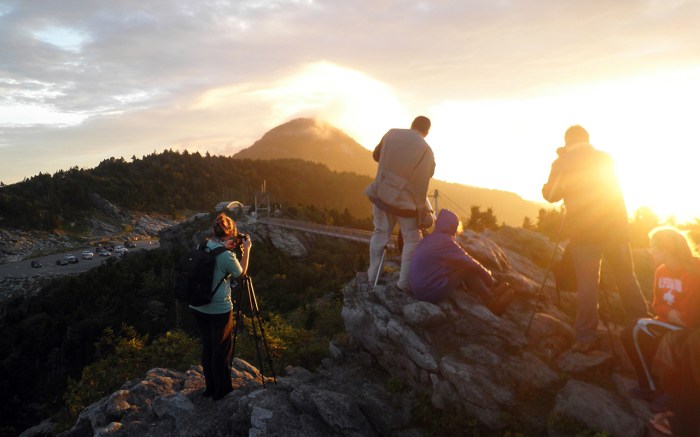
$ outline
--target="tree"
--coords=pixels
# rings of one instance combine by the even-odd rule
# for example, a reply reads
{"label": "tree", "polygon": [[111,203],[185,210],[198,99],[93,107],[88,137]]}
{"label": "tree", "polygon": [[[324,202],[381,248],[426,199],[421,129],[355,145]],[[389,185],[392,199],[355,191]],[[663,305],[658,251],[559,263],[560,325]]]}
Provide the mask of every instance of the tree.
{"label": "tree", "polygon": [[562,209],[557,210],[555,209],[547,210],[543,208],[539,210],[536,228],[537,231],[547,236],[552,240],[558,241],[558,240],[562,239],[562,226],[564,219],[564,213]]}
{"label": "tree", "polygon": [[479,206],[472,206],[469,219],[467,224],[467,228],[478,232],[489,229],[492,230],[498,229],[497,219],[493,212],[493,209],[489,207],[485,212],[481,212]]}
{"label": "tree", "polygon": [[536,230],[536,226],[532,223],[532,221],[529,217],[525,216],[521,227],[524,229],[531,230]]}
{"label": "tree", "polygon": [[648,234],[651,230],[659,225],[659,217],[648,207],[641,207],[636,210],[632,221],[630,225],[631,245],[634,248],[644,248],[649,247],[649,241]]}

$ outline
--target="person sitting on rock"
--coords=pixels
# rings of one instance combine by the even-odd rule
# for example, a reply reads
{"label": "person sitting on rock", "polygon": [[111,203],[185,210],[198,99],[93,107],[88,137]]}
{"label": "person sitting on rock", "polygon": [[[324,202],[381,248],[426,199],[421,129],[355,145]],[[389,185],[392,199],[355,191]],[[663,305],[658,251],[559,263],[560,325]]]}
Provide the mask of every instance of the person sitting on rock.
{"label": "person sitting on rock", "polygon": [[653,416],[650,423],[655,429],[665,435],[673,435],[693,437],[700,437],[700,415],[698,415],[698,406],[700,406],[700,328],[670,332],[662,338],[653,362],[654,374],[658,376],[660,386],[669,397],[668,409]]}
{"label": "person sitting on rock", "polygon": [[414,297],[419,300],[435,303],[444,300],[451,291],[461,287],[478,294],[493,313],[499,316],[503,314],[514,297],[514,291],[507,282],[496,283],[490,271],[467,253],[455,240],[456,235],[461,232],[462,226],[458,216],[450,210],[443,209],[439,212],[435,225],[435,231],[419,242],[414,252],[410,263],[409,278],[410,288]]}
{"label": "person sitting on rock", "polygon": [[650,367],[651,361],[663,336],[676,329],[700,327],[700,260],[694,256],[689,243],[684,234],[672,227],[661,227],[652,230],[649,234],[650,238],[651,254],[658,267],[655,271],[652,306],[656,315],[654,319],[643,318],[638,320],[634,326],[624,329],[621,333],[621,340],[637,375],[639,386],[632,389],[632,395],[649,401],[656,400],[652,405],[652,409],[664,410],[663,398],[659,399],[659,394]]}

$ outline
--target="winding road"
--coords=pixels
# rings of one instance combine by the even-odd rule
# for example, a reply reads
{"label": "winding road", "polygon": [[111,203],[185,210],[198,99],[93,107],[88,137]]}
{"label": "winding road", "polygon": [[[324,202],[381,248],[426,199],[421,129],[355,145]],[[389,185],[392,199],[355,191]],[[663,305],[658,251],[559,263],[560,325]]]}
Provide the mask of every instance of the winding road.
{"label": "winding road", "polygon": [[[102,257],[96,254],[94,246],[87,246],[72,250],[4,264],[0,264],[0,279],[11,277],[45,276],[61,274],[81,273],[99,265],[109,259],[118,255],[112,255],[109,257]],[[160,247],[158,240],[144,240],[142,241],[135,241],[136,247],[128,250],[131,252],[142,250],[148,250]],[[73,254],[79,259],[79,263],[62,266],[56,265],[56,260],[65,258],[63,257],[68,254]],[[84,250],[91,250],[95,255],[92,259],[84,260],[81,255]],[[41,269],[31,267],[31,262],[35,260],[39,261],[42,265]]]}

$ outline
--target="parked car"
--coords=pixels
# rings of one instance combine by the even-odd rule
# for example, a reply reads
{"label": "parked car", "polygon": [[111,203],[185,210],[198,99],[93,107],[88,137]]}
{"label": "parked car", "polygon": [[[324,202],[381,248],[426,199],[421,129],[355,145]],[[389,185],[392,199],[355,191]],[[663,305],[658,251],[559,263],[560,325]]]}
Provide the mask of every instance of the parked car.
{"label": "parked car", "polygon": [[94,257],[94,253],[89,250],[86,250],[82,252],[82,258],[85,260],[89,260],[93,258]]}
{"label": "parked car", "polygon": [[56,264],[60,266],[64,266],[68,265],[68,261],[65,259],[58,259],[57,261],[56,259]]}
{"label": "parked car", "polygon": [[32,260],[34,261],[31,261],[31,267],[34,268],[39,268],[43,267],[40,261],[36,260]]}
{"label": "parked car", "polygon": [[78,258],[75,256],[71,254],[68,254],[64,256],[64,258],[67,262],[71,264],[75,264],[79,262]]}

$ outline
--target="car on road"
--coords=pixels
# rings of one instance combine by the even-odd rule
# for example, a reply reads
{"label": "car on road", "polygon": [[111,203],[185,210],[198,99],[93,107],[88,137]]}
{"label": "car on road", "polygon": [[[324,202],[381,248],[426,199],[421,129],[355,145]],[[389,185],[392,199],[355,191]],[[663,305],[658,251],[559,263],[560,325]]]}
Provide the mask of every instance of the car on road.
{"label": "car on road", "polygon": [[89,260],[93,258],[94,257],[94,253],[92,251],[88,250],[84,250],[82,253],[82,258],[85,260]]}
{"label": "car on road", "polygon": [[31,260],[31,267],[34,268],[41,268],[42,266],[41,262],[37,260],[33,260],[32,262]]}
{"label": "car on road", "polygon": [[98,249],[97,254],[100,256],[106,257],[111,256],[111,252],[103,248],[99,250]]}
{"label": "car on road", "polygon": [[74,255],[70,254],[68,254],[64,256],[64,258],[67,262],[71,264],[75,264],[79,262],[78,258]]}
{"label": "car on road", "polygon": [[128,249],[125,247],[121,245],[117,245],[119,246],[115,246],[114,251],[115,254],[122,255],[127,252],[128,252]]}
{"label": "car on road", "polygon": [[56,260],[56,265],[63,266],[65,266],[69,264],[67,260],[65,259],[60,259]]}
{"label": "car on road", "polygon": [[128,249],[129,248],[136,248],[136,244],[133,241],[127,240],[124,242],[124,246]]}

